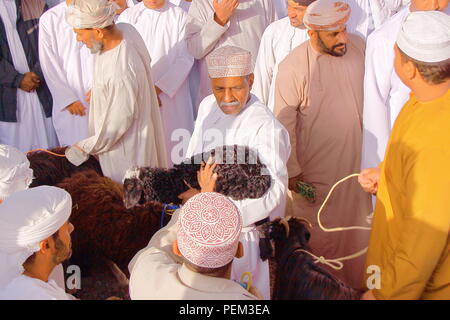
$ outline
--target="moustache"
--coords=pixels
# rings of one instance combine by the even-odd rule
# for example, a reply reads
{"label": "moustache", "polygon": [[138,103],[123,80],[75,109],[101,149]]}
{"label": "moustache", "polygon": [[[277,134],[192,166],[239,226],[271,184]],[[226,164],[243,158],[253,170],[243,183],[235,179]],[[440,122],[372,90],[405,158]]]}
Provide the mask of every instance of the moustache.
{"label": "moustache", "polygon": [[346,46],[346,44],[342,43],[340,43],[332,47],[332,50],[336,49],[340,47],[345,48]]}
{"label": "moustache", "polygon": [[240,105],[241,104],[237,101],[235,102],[222,102],[220,103],[220,107],[236,107]]}

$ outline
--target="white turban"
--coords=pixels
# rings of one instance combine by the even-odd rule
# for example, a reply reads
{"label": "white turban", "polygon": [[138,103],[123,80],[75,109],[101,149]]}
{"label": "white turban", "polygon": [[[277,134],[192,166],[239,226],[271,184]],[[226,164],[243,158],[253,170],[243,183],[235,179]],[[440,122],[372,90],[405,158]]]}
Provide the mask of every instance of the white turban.
{"label": "white turban", "polygon": [[210,78],[238,77],[250,75],[253,69],[252,61],[252,57],[250,52],[235,46],[225,46],[215,50],[206,57],[208,71]]}
{"label": "white turban", "polygon": [[6,145],[0,145],[0,200],[4,200],[15,192],[27,189],[32,180],[33,173],[30,168],[30,164],[24,153],[13,147]]}
{"label": "white turban", "polygon": [[113,24],[116,13],[119,7],[116,3],[108,0],[75,0],[66,8],[66,20],[69,25],[76,29],[100,28],[99,29],[105,28]]}
{"label": "white turban", "polygon": [[438,11],[417,11],[409,14],[406,18],[399,33],[397,41],[397,45],[405,54],[414,59],[423,62],[434,63],[444,61],[450,58],[450,16],[445,13]]}
{"label": "white turban", "polygon": [[351,12],[351,8],[348,4],[342,1],[330,0],[317,0],[308,6],[304,16],[303,21],[305,25],[308,29],[314,30],[333,31],[338,29],[342,26],[346,24],[350,17]]}
{"label": "white turban", "polygon": [[64,190],[56,187],[44,186],[40,186],[15,193],[6,199],[0,206],[0,287],[5,285],[14,278],[20,275],[23,271],[23,263],[35,252],[40,251],[39,243],[48,238],[58,231],[64,224],[68,220],[71,213],[72,203],[71,196]]}

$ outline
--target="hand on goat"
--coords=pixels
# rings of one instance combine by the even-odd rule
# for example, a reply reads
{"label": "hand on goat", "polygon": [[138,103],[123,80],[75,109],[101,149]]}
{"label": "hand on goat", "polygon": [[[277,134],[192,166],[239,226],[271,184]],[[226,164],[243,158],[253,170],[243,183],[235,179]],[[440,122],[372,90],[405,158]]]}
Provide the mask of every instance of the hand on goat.
{"label": "hand on goat", "polygon": [[178,198],[182,200],[182,204],[184,205],[189,199],[199,193],[201,192],[198,189],[194,188],[191,186],[185,181],[184,182],[189,188],[188,190],[178,195]]}
{"label": "hand on goat", "polygon": [[380,177],[380,168],[376,167],[377,168],[370,168],[362,170],[359,177],[358,176],[358,181],[364,191],[375,195],[377,192],[378,188],[378,184]]}
{"label": "hand on goat", "polygon": [[202,163],[200,171],[197,172],[197,176],[198,182],[201,188],[201,192],[213,192],[215,191],[215,187],[218,175],[214,171],[217,165],[212,158],[209,158],[206,164],[204,162]]}

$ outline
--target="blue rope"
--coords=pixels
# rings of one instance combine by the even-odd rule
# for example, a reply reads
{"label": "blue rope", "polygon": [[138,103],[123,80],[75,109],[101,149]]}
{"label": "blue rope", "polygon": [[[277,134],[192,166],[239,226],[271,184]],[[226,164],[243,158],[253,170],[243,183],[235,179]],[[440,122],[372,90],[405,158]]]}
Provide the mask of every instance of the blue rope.
{"label": "blue rope", "polygon": [[160,222],[160,228],[163,228],[164,226],[164,218],[166,209],[168,205],[169,204],[164,204],[164,206],[161,213]]}
{"label": "blue rope", "polygon": [[160,227],[163,228],[164,226],[164,217],[166,213],[166,210],[173,212],[181,207],[178,205],[164,204],[163,210],[162,210],[161,214],[160,223]]}

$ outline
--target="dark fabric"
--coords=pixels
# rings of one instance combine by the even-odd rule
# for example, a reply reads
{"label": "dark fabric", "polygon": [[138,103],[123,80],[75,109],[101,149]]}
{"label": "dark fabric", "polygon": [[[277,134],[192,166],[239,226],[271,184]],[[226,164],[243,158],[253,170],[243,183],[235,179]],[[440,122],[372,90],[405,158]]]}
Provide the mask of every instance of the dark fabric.
{"label": "dark fabric", "polygon": [[317,0],[292,0],[296,3],[301,6],[308,6]]}
{"label": "dark fabric", "polygon": [[[17,20],[16,25],[27,59],[28,65],[31,71],[37,73],[41,79],[41,85],[37,90],[38,97],[44,109],[46,117],[51,117],[52,111],[52,97],[50,91],[45,82],[39,63],[38,40],[39,22],[39,18],[48,8],[44,0],[15,0],[17,9]],[[7,122],[17,122],[17,92],[20,82],[24,75],[15,70],[11,54],[6,35],[4,22],[0,19],[0,121]]]}

